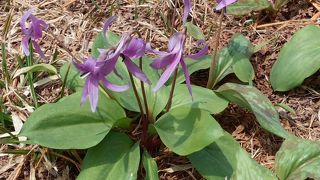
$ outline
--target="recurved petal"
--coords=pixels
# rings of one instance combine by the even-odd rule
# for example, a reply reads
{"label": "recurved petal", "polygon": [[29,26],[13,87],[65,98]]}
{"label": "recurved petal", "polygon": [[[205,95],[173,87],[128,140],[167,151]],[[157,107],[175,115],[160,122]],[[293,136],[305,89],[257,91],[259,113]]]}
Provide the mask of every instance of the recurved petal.
{"label": "recurved petal", "polygon": [[36,52],[40,55],[41,58],[45,59],[45,56],[39,45],[36,41],[33,40],[32,43],[34,47]]}
{"label": "recurved petal", "polygon": [[21,44],[23,52],[26,56],[29,56],[30,54],[29,47],[29,43],[30,37],[28,36],[24,36],[22,39]]}
{"label": "recurved petal", "polygon": [[133,74],[132,75],[136,77],[140,80],[146,83],[150,84],[150,82],[148,78],[147,77],[136,64],[132,62],[130,58],[126,57],[125,56],[124,62],[129,72]]}
{"label": "recurved petal", "polygon": [[168,54],[167,52],[159,51],[155,49],[152,48],[150,43],[147,43],[146,46],[146,52],[157,54],[157,55],[164,56]]}
{"label": "recurved petal", "polygon": [[216,6],[216,10],[220,10],[229,5],[238,1],[239,0],[218,0],[217,2],[219,3],[217,7]]}
{"label": "recurved petal", "polygon": [[175,59],[168,67],[161,76],[158,82],[154,88],[153,91],[156,91],[160,89],[170,77],[176,68],[177,68],[181,58],[181,55],[179,54],[178,53]]}
{"label": "recurved petal", "polygon": [[180,32],[176,32],[176,33],[172,35],[173,36],[169,39],[168,50],[169,52],[176,51],[177,51],[183,48],[184,35],[181,33]]}
{"label": "recurved petal", "polygon": [[154,59],[152,63],[150,65],[152,68],[157,69],[161,69],[166,67],[174,61],[175,55],[176,54],[167,54],[169,55],[161,56],[158,58]]}
{"label": "recurved petal", "polygon": [[105,36],[106,32],[113,21],[117,20],[118,17],[116,16],[112,16],[108,18],[107,19],[104,23],[103,30],[102,31]]}
{"label": "recurved petal", "polygon": [[204,40],[200,40],[197,42],[197,46],[199,46],[203,45],[204,47],[199,51],[197,53],[186,56],[188,58],[195,60],[199,59],[208,54],[208,52],[209,48],[207,43]]}
{"label": "recurved petal", "polygon": [[186,83],[189,93],[191,96],[192,98],[192,91],[190,79],[190,75],[186,64],[185,64],[184,60],[181,60],[180,62],[182,69],[183,70],[186,82]]}
{"label": "recurved petal", "polygon": [[144,55],[146,48],[145,41],[144,43],[143,39],[137,38],[132,38],[128,46],[124,51],[123,54],[131,58],[131,59],[136,58],[142,57]]}
{"label": "recurved petal", "polygon": [[92,112],[95,112],[96,110],[97,105],[98,101],[99,81],[96,76],[89,76],[87,82],[88,80],[88,91],[90,104]]}
{"label": "recurved petal", "polygon": [[190,0],[184,0],[184,7],[183,20],[184,24],[185,23],[188,17],[191,10],[191,4]]}
{"label": "recurved petal", "polygon": [[20,26],[22,30],[22,31],[25,35],[27,32],[26,23],[28,19],[33,12],[33,9],[29,9],[29,10],[25,12],[21,18],[20,22]]}
{"label": "recurved petal", "polygon": [[101,78],[103,85],[104,83],[104,86],[112,91],[118,92],[122,92],[128,90],[129,88],[129,86],[127,85],[116,85],[111,83],[107,80],[104,78],[102,80]]}

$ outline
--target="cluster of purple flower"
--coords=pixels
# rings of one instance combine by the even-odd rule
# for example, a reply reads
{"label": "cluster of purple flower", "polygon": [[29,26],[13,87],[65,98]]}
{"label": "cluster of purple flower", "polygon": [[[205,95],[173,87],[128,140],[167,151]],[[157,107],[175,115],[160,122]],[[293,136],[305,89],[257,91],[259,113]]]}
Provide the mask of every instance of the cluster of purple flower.
{"label": "cluster of purple flower", "polygon": [[[145,43],[142,39],[133,37],[129,34],[123,34],[118,44],[112,48],[106,49],[99,49],[100,54],[98,58],[89,57],[84,59],[84,63],[78,63],[74,62],[75,67],[86,77],[81,104],[85,102],[88,97],[89,99],[92,111],[95,111],[98,101],[99,82],[100,82],[107,88],[113,91],[119,92],[126,91],[130,87],[127,85],[114,85],[105,78],[113,71],[117,75],[116,65],[117,61],[121,58],[130,73],[143,82],[150,84],[148,77],[144,73],[132,60],[134,59],[143,57],[146,52],[150,52],[159,56],[149,65],[155,69],[165,69],[154,89],[154,92],[158,90],[166,83],[173,73],[178,67],[180,64],[184,74],[186,82],[190,95],[192,96],[189,71],[185,62],[185,58],[196,60],[199,59],[208,53],[208,46],[203,39],[197,42],[198,46],[203,46],[202,49],[195,54],[188,55],[184,55],[185,42],[186,38],[185,33],[177,32],[170,39],[168,45],[168,51],[164,52],[152,49],[150,43]],[[45,29],[49,26],[43,21],[38,19],[32,15],[32,10],[28,10],[22,17],[20,24],[24,35],[22,41],[22,49],[26,56],[30,55],[29,47],[29,43],[32,43],[37,53],[43,58],[45,57],[39,46],[37,41],[42,37],[42,29]],[[184,9],[183,22],[186,22],[191,10],[191,5],[190,0],[184,0]],[[106,32],[111,23],[117,19],[116,15],[107,19],[103,28],[103,33],[107,39]],[[237,0],[217,0],[218,3],[217,10],[221,9],[234,2]],[[25,27],[28,20],[30,20],[31,24],[29,28]]]}

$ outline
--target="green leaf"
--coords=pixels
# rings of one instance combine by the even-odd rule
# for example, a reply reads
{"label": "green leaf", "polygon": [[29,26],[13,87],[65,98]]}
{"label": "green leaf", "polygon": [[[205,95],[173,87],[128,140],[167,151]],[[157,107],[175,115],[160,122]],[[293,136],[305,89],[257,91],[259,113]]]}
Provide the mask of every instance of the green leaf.
{"label": "green leaf", "polygon": [[239,15],[244,15],[248,14],[253,11],[257,11],[265,9],[270,7],[271,5],[269,1],[267,0],[239,0],[239,1],[231,5],[227,6],[227,12],[228,14]]}
{"label": "green leaf", "polygon": [[99,97],[99,103],[95,113],[91,112],[90,105],[88,101],[81,107],[80,106],[81,92],[78,92],[62,99],[56,103],[43,105],[34,112],[33,112],[24,125],[20,134],[20,136],[26,136],[28,139],[28,143],[37,144],[51,148],[58,149],[83,149],[91,147],[97,144],[106,136],[117,120],[125,117],[125,111],[114,101],[101,94]]}
{"label": "green leaf", "polygon": [[299,139],[295,137],[291,137],[285,141],[276,155],[276,173],[281,180],[307,179],[320,179],[320,173],[319,169],[320,165],[320,142],[316,142],[307,140]]}
{"label": "green leaf", "polygon": [[257,179],[272,180],[277,180],[270,171],[257,163],[257,162],[250,158],[249,154],[244,150],[241,147],[229,134],[224,132],[223,136],[222,136],[215,140],[216,141],[200,151],[194,153],[188,156],[188,157],[192,164],[199,172],[203,177],[209,180],[215,180],[236,179],[253,180]]}
{"label": "green leaf", "polygon": [[246,108],[254,113],[259,123],[262,127],[270,132],[275,134],[283,138],[289,137],[289,133],[282,127],[279,120],[279,116],[277,112],[271,102],[257,89],[255,87],[236,84],[228,83],[220,87],[217,91],[226,99],[242,107]]}
{"label": "green leaf", "polygon": [[74,91],[79,90],[81,90],[84,84],[84,78],[83,80],[80,76],[80,72],[76,69],[74,65],[71,64],[69,71],[69,73],[68,70],[69,64],[70,63],[64,63],[62,67],[60,69],[60,75],[62,80],[64,80],[66,77],[67,71],[68,73],[68,74],[65,85],[68,89],[69,88]]}
{"label": "green leaf", "polygon": [[106,39],[102,32],[99,32],[93,42],[91,50],[91,55],[96,58],[98,57],[100,53],[99,53],[98,49],[105,49],[109,48],[113,45],[117,44],[117,43],[120,39],[120,37],[111,32],[107,32],[107,37]]}
{"label": "green leaf", "polygon": [[223,132],[219,125],[210,114],[209,112],[198,109],[194,109],[185,107],[179,107],[171,110],[160,118],[155,124],[155,127],[163,143],[174,152],[182,156],[187,155],[200,150],[214,141],[221,136],[222,136]]}
{"label": "green leaf", "polygon": [[235,64],[233,66],[233,70],[237,77],[243,82],[252,82],[252,81],[254,78],[254,70],[252,65],[249,59],[245,57],[244,57],[236,60]]}
{"label": "green leaf", "polygon": [[182,106],[187,107],[198,108],[202,110],[205,110],[213,114],[219,113],[223,111],[228,105],[228,101],[227,101],[223,98],[219,97],[216,93],[211,90],[198,86],[192,85],[193,100],[192,98],[189,94],[189,92],[185,84],[177,84],[173,98],[173,102],[171,108],[172,109],[178,108]]}
{"label": "green leaf", "polygon": [[310,76],[319,70],[320,66],[320,41],[317,39],[320,35],[320,28],[314,25],[309,25],[295,33],[291,40],[284,45],[280,52],[278,59],[273,66],[271,71],[270,80],[273,88],[277,91],[287,91],[300,85],[304,80],[306,78]]}
{"label": "green leaf", "polygon": [[187,27],[187,32],[194,38],[198,40],[205,39],[205,37],[202,31],[199,27],[195,25],[190,22],[186,22],[188,23],[185,23],[186,29]]}
{"label": "green leaf", "polygon": [[228,47],[223,49],[218,53],[213,74],[212,82],[210,83],[212,88],[220,81],[226,76],[231,73],[234,72],[239,79],[244,82],[251,82],[254,77],[254,73],[253,68],[249,60],[252,54],[253,46],[250,41],[246,39],[243,35],[239,34],[235,34],[230,41]]}
{"label": "green leaf", "polygon": [[79,180],[87,180],[91,179],[98,180],[111,180],[115,179],[132,180],[137,179],[137,173],[139,165],[140,157],[140,152],[139,143],[134,144],[133,142],[126,134],[122,133],[110,132],[103,141],[96,146],[89,149],[85,157],[83,164],[82,170],[77,178]]}
{"label": "green leaf", "polygon": [[146,176],[145,179],[148,180],[159,180],[158,173],[158,169],[156,161],[153,159],[147,151],[144,151],[143,156],[143,165],[146,172]]}
{"label": "green leaf", "polygon": [[57,71],[55,67],[49,64],[36,64],[31,66],[25,67],[24,67],[20,69],[17,70],[13,77],[14,78],[22,74],[30,72],[31,73],[39,71],[42,72],[47,72],[51,74],[57,74]]}

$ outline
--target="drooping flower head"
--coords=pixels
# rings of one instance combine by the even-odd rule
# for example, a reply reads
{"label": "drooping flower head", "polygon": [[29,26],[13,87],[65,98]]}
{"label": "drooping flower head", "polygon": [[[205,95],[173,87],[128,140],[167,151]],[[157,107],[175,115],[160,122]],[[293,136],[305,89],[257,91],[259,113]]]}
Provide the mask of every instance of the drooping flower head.
{"label": "drooping flower head", "polygon": [[217,0],[218,6],[217,5],[216,10],[220,10],[228,6],[233,3],[237,2],[239,0]]}
{"label": "drooping flower head", "polygon": [[[80,104],[83,104],[89,96],[89,100],[93,113],[96,109],[98,101],[99,83],[100,81],[107,88],[112,91],[119,92],[125,91],[130,87],[127,85],[122,86],[111,84],[106,78],[109,74],[113,72],[121,78],[116,69],[116,64],[118,60],[122,60],[130,73],[142,81],[148,83],[150,82],[146,76],[136,64],[131,60],[133,59],[142,57],[144,55],[146,46],[143,40],[138,38],[131,37],[130,35],[124,34],[117,45],[108,49],[99,49],[100,54],[98,58],[96,59],[92,57],[85,59],[84,63],[74,63],[76,68],[86,77],[86,81],[84,86],[82,99]],[[103,33],[107,39],[106,32],[109,26],[116,18],[114,15],[106,20],[103,30]]]}
{"label": "drooping flower head", "polygon": [[185,77],[186,83],[190,94],[192,97],[192,93],[190,80],[190,76],[185,60],[187,58],[194,60],[197,60],[204,56],[208,53],[208,46],[205,42],[204,40],[199,40],[197,44],[199,46],[204,45],[204,46],[201,50],[194,54],[189,55],[185,55],[183,54],[185,42],[185,36],[183,33],[177,32],[170,38],[168,46],[168,50],[167,52],[163,52],[152,49],[149,43],[147,46],[148,51],[152,52],[160,56],[154,60],[151,64],[151,66],[155,69],[161,69],[165,68],[165,71],[164,71],[154,89],[154,91],[155,91],[159,90],[166,82],[170,78],[172,74],[178,66],[180,64]]}
{"label": "drooping flower head", "polygon": [[[20,24],[23,35],[22,41],[21,43],[23,51],[26,56],[29,56],[30,54],[29,47],[29,43],[33,43],[32,44],[35,50],[40,56],[41,58],[45,58],[44,54],[41,49],[38,43],[38,42],[42,37],[42,32],[43,30],[48,28],[48,26],[44,21],[37,18],[32,14],[33,10],[31,9],[26,12],[25,12],[20,21]],[[27,27],[27,22],[31,22],[29,24],[29,27]]]}
{"label": "drooping flower head", "polygon": [[88,97],[90,102],[92,112],[95,112],[97,105],[98,101],[99,87],[99,82],[103,82],[101,83],[107,88],[113,91],[119,92],[126,91],[129,87],[126,85],[123,86],[115,85],[109,82],[106,78],[107,74],[110,70],[106,68],[109,64],[104,61],[101,61],[96,59],[92,57],[88,57],[90,58],[84,59],[84,63],[76,63],[74,62],[75,67],[82,73],[82,76],[86,78],[85,84],[83,89],[83,93],[81,101],[81,105],[85,102]]}
{"label": "drooping flower head", "polygon": [[[150,83],[150,82],[147,77],[142,71],[132,60],[138,58],[142,57],[145,53],[146,46],[144,41],[142,39],[133,37],[127,34],[123,34],[119,42],[116,46],[112,48],[114,50],[110,51],[105,51],[105,52],[101,54],[106,57],[106,60],[110,62],[109,65],[110,66],[114,69],[117,61],[121,57],[128,70],[134,76],[140,80],[146,83]],[[103,32],[104,35],[106,35],[106,31],[108,27],[116,18],[117,17],[113,16],[107,19],[104,25]]]}

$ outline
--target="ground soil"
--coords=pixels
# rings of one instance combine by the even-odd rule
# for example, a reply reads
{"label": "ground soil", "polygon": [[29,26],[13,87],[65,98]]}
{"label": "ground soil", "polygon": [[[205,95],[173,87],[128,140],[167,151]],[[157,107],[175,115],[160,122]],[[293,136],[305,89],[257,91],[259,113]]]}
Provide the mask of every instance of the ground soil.
{"label": "ground soil", "polygon": [[[19,20],[23,12],[32,6],[36,11],[35,15],[48,22],[50,26],[43,39],[41,44],[48,58],[39,62],[53,63],[52,54],[58,52],[58,61],[53,64],[59,68],[63,62],[72,60],[66,49],[79,59],[90,54],[91,41],[97,33],[102,28],[103,22],[111,13],[120,17],[110,29],[119,34],[130,31],[139,30],[144,38],[152,42],[152,47],[165,48],[170,32],[161,19],[161,14],[169,18],[172,13],[170,1],[150,1],[142,5],[137,5],[134,0],[114,1],[107,1],[73,0],[33,1],[13,0],[9,6],[7,1],[1,0],[0,5],[0,31],[3,32],[3,25],[10,9],[13,13],[12,24],[6,42],[8,46],[8,64],[9,72],[14,72],[17,68],[17,55],[21,54],[20,44],[21,38],[21,33],[19,29]],[[278,109],[282,125],[290,132],[303,139],[320,140],[320,105],[319,101],[320,93],[319,73],[312,76],[305,81],[302,86],[288,92],[282,93],[274,92],[270,84],[269,77],[271,68],[275,61],[282,46],[292,37],[293,33],[308,24],[316,24],[319,17],[320,3],[315,1],[292,0],[278,12],[261,11],[238,17],[227,15],[224,19],[220,48],[224,47],[235,33],[240,33],[244,35],[254,44],[259,44],[275,37],[275,40],[253,55],[251,59],[255,72],[254,85],[260,90],[274,103],[285,103],[295,110],[295,115],[282,109]],[[215,116],[221,126],[229,132],[253,158],[263,165],[273,170],[275,155],[282,143],[281,139],[261,129],[257,123],[253,114],[235,105],[230,105],[225,111]],[[73,163],[60,156],[49,156],[34,163],[34,155],[23,156],[19,155],[8,155],[1,153],[0,160],[0,179],[28,179],[33,176],[39,179],[74,179],[78,173],[77,169]],[[165,149],[161,149],[155,158],[158,164],[161,179],[201,179],[201,177],[185,158],[179,157]],[[31,113],[26,104],[32,103],[30,94],[17,78],[11,82],[7,88],[2,88],[0,92],[4,98],[4,104],[10,115],[15,115],[24,122]],[[212,51],[216,42],[215,37],[220,13],[213,11],[214,1],[194,0],[192,16],[193,22],[202,28]],[[36,88],[40,103],[56,102],[61,92],[61,80],[56,78]],[[192,83],[205,87],[208,76],[208,71],[204,70],[192,74]],[[36,149],[40,152],[39,157],[47,149],[35,146],[14,146],[2,145],[0,150],[5,151],[9,149]],[[76,156],[68,153],[61,153],[65,157],[69,157],[78,162]],[[235,81],[234,77],[230,76],[224,81]],[[177,20],[177,27],[181,27],[181,21]],[[177,14],[181,18],[182,7]],[[192,43],[188,41],[186,46],[191,47]],[[82,158],[85,152],[78,152]],[[67,96],[71,91],[65,90]],[[4,169],[7,164],[12,166]],[[45,73],[42,77],[49,77]],[[0,76],[3,80],[3,72]],[[23,98],[23,104],[19,95]]]}

